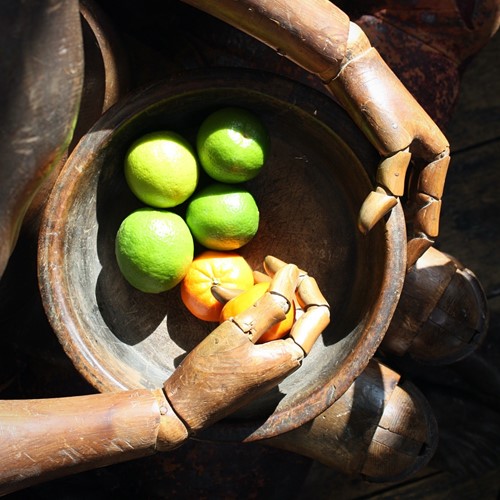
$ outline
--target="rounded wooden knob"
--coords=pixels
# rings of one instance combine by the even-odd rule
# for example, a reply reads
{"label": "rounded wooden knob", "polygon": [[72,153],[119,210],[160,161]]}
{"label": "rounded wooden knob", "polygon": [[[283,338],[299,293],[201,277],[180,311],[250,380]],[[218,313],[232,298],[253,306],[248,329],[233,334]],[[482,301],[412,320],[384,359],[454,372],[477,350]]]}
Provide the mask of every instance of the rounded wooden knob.
{"label": "rounded wooden knob", "polygon": [[485,293],[477,277],[455,258],[430,247],[407,274],[401,297],[387,332],[381,345],[382,351],[400,356],[407,354],[416,360],[424,363],[445,364],[460,360],[472,353],[481,343],[487,333],[489,313]]}
{"label": "rounded wooden knob", "polygon": [[267,444],[310,457],[347,475],[361,475],[371,481],[384,482],[401,480],[413,474],[426,464],[433,456],[437,443],[437,426],[430,406],[417,388],[407,381],[402,381],[396,372],[373,359],[365,370],[342,396],[322,414],[303,426],[290,432],[266,440]]}
{"label": "rounded wooden knob", "polygon": [[414,474],[430,461],[436,450],[438,438],[437,426],[431,409],[427,401],[413,384],[405,380],[396,386],[384,408],[382,415],[378,423],[367,451],[366,458],[360,473],[371,481],[383,482],[390,481],[399,481]]}

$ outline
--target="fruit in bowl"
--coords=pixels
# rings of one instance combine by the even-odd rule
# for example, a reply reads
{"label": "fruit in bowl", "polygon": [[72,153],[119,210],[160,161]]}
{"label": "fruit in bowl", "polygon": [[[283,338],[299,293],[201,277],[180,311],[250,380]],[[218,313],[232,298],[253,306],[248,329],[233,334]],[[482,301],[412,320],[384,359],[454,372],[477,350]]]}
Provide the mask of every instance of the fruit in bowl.
{"label": "fruit in bowl", "polygon": [[190,231],[183,219],[175,213],[146,208],[135,211],[126,217],[118,229],[115,249],[118,265],[123,275],[130,284],[141,291],[151,293],[158,293],[166,291],[177,285],[184,277],[193,259],[194,245]]}
{"label": "fruit in bowl", "polygon": [[[175,287],[185,276],[193,258],[193,238],[207,249],[229,251],[241,248],[256,235],[259,224],[259,210],[251,193],[245,189],[225,182],[241,182],[255,177],[264,165],[269,139],[265,126],[256,115],[240,108],[230,107],[211,113],[203,122],[197,133],[197,144],[203,168],[214,178],[223,179],[224,183],[215,182],[195,192],[199,178],[199,160],[187,139],[177,132],[165,130],[149,132],[134,140],[125,154],[124,175],[128,186],[137,198],[150,207],[169,208],[188,202],[185,220],[175,213],[141,209],[127,216],[120,226],[116,237],[115,252],[119,268],[127,282],[142,292],[159,293]],[[187,302],[197,317],[206,316],[206,311],[200,313],[194,297]],[[219,315],[209,314],[211,321],[216,321]]]}
{"label": "fruit in bowl", "polygon": [[268,153],[270,139],[265,126],[257,115],[245,109],[234,107],[225,107],[210,114],[201,125],[196,138],[197,149],[202,166],[209,176],[217,181],[229,183],[241,183],[252,179],[258,175],[264,166]]}
{"label": "fruit in bowl", "polygon": [[182,203],[192,195],[198,184],[199,172],[198,162],[194,152],[188,142],[180,135],[171,131],[155,131],[142,136],[131,145],[126,155],[124,169],[125,177],[130,188],[141,201],[148,205],[159,208],[169,208],[174,207]]}
{"label": "fruit in bowl", "polygon": [[236,250],[249,243],[258,231],[259,221],[259,210],[254,198],[250,192],[240,187],[222,183],[213,183],[196,193],[189,202],[186,212],[186,221],[196,240],[206,248],[222,251]]}
{"label": "fruit in bowl", "polygon": [[253,286],[254,280],[252,269],[246,260],[240,255],[234,252],[225,252],[205,251],[196,257],[189,267],[181,285],[181,297],[185,306],[196,317],[204,321],[215,322],[219,321],[220,315],[223,305],[212,292],[213,286],[220,286],[224,289],[242,291],[246,290]]}
{"label": "fruit in bowl", "polygon": [[[237,412],[231,420],[216,425],[203,436],[215,440],[256,440],[293,429],[316,416],[338,399],[365,367],[381,341],[392,316],[404,280],[406,239],[404,219],[400,204],[365,236],[358,231],[357,218],[361,205],[373,187],[379,156],[346,113],[327,97],[307,87],[276,76],[237,69],[185,75],[143,89],[107,111],[78,144],[62,170],[47,205],[39,247],[39,276],[45,309],[57,337],[81,374],[99,391],[161,387],[184,358],[215,326],[197,318],[184,307],[178,285],[160,294],[143,293],[128,284],[121,274],[115,255],[116,234],[125,217],[145,206],[131,191],[124,177],[124,159],[132,142],[152,131],[171,130],[183,136],[193,145],[202,120],[217,110],[233,106],[253,111],[265,125],[272,143],[260,174],[240,185],[251,193],[259,209],[259,227],[254,237],[237,251],[253,269],[259,269],[266,255],[274,255],[309,271],[331,306],[332,320],[298,371],[287,376],[276,389]],[[189,199],[170,210],[184,217]],[[205,188],[207,179],[200,178],[197,190]],[[195,256],[204,248],[195,242]]]}

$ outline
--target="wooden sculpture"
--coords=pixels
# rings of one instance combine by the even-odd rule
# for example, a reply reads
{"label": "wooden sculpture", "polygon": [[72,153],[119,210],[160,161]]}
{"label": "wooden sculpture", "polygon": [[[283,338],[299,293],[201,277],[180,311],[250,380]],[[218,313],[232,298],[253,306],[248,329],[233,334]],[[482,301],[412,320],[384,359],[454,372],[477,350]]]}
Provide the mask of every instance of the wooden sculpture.
{"label": "wooden sculpture", "polygon": [[[296,267],[269,256],[263,265],[272,279],[270,291],[251,309],[224,323],[191,352],[162,388],[154,390],[138,390],[70,398],[0,402],[0,433],[3,445],[0,457],[0,492],[5,493],[68,474],[169,450],[181,445],[189,436],[194,435],[271,388],[288,374],[297,369],[329,320],[329,308],[314,279]],[[437,443],[436,425],[430,408],[417,389],[406,381],[402,383],[398,374],[373,359],[367,368],[342,397],[323,413],[300,428],[262,441],[266,444],[305,455],[349,474],[361,474],[373,481],[396,481],[416,471],[431,458]],[[283,318],[296,291],[305,311],[287,339],[260,345],[253,345],[264,331]],[[449,262],[450,257],[434,255],[434,261]],[[431,288],[434,280],[425,281],[425,275],[421,286]],[[464,303],[457,302],[459,310]]]}
{"label": "wooden sculpture", "polygon": [[474,352],[483,341],[488,329],[488,312],[486,296],[480,282],[471,270],[467,268],[454,257],[430,247],[407,274],[400,301],[382,342],[380,349],[388,354],[402,356],[406,354],[423,363],[438,364],[449,364],[464,358]]}
{"label": "wooden sculpture", "polygon": [[264,441],[263,443],[310,457],[349,476],[359,475],[372,482],[396,482],[416,472],[430,460],[435,451],[438,440],[437,426],[430,406],[420,392],[411,382],[401,380],[400,375],[373,358],[366,369],[355,381],[344,395],[322,414],[299,428]]}
{"label": "wooden sculpture", "polygon": [[[389,68],[358,26],[350,21],[346,14],[327,0],[314,0],[306,3],[299,0],[262,3],[258,0],[226,1],[185,0],[185,2],[221,19],[258,39],[319,78],[350,114],[382,156],[375,189],[367,198],[360,211],[359,226],[361,231],[369,231],[396,203],[396,198],[406,194],[408,198],[407,214],[408,226],[408,268],[432,245],[439,231],[439,219],[444,183],[450,159],[448,143],[441,131]],[[406,175],[411,159],[413,164],[411,180],[405,194]]]}
{"label": "wooden sculpture", "polygon": [[[268,256],[264,267],[273,275],[269,291],[250,309],[223,323],[188,355],[162,388],[154,390],[137,390],[67,398],[0,402],[0,434],[2,441],[0,456],[0,495],[61,476],[173,449],[183,444],[189,438],[274,386],[288,374],[297,369],[329,321],[329,308],[314,279],[293,265]],[[407,382],[401,384],[397,373],[373,360],[347,392],[326,411],[308,424],[296,430],[265,440],[265,444],[303,454],[350,474],[362,474],[371,480],[382,481],[397,480],[417,470],[431,458],[437,442],[436,426],[431,410],[417,389]],[[254,345],[264,331],[283,318],[296,293],[304,313],[295,324],[288,338],[259,345]]]}
{"label": "wooden sculpture", "polygon": [[1,276],[15,246],[24,216],[33,198],[58,161],[70,142],[78,112],[83,82],[83,54],[80,19],[77,0],[69,0],[60,8],[54,9],[46,2],[34,0],[26,3],[13,3],[3,12],[0,22],[0,44],[5,50],[1,65],[0,100],[2,140],[0,154],[0,266]]}
{"label": "wooden sculpture", "polygon": [[[329,321],[329,307],[314,281],[292,264],[287,264],[275,273],[268,292],[248,310],[224,322],[193,350],[187,356],[162,388],[151,391],[143,390],[51,400],[0,401],[0,435],[2,443],[0,454],[0,493],[8,493],[46,479],[148,454],[158,450],[169,450],[182,444],[189,436],[203,429],[272,388],[290,373],[298,368],[317,338]],[[296,292],[304,303],[304,316],[293,326],[289,338],[259,345],[253,345],[267,329],[285,317]],[[307,320],[312,316],[321,319],[312,323]]]}
{"label": "wooden sculpture", "polygon": [[[270,259],[267,266],[273,277],[271,291],[249,311],[221,325],[187,356],[162,388],[59,399],[0,402],[0,493],[4,494],[59,476],[179,447],[188,438],[271,388],[299,366],[329,320],[329,306],[312,279],[295,267]],[[408,268],[412,267],[432,244],[439,231],[439,216],[445,178],[450,159],[447,139],[390,70],[362,32],[343,12],[326,0],[261,2],[254,0],[212,2],[191,0],[185,2],[211,13],[255,37],[315,75],[344,106],[382,156],[375,186],[359,212],[359,229],[366,233],[397,204],[397,198],[407,196],[408,248]],[[414,389],[403,390],[396,374],[374,361],[352,386],[330,409],[304,427],[269,440],[268,444],[299,452],[349,472],[387,480],[416,469],[430,457],[436,441],[435,425],[425,403]],[[18,161],[22,150],[15,150],[11,170],[0,168],[2,194],[12,190],[11,180],[16,177],[15,197],[3,196],[0,207],[1,275],[14,245],[25,210],[55,158],[69,143],[81,89],[81,45],[77,42],[66,53],[75,78],[65,88],[70,94],[58,99],[69,106],[65,110],[70,119],[51,122],[43,137],[44,150],[28,168]],[[302,298],[307,310],[287,339],[254,346],[260,334],[282,317],[296,290]],[[71,26],[77,36],[75,2],[67,2],[72,17],[54,21],[52,25]],[[346,422],[341,418],[358,408],[363,418]],[[343,447],[335,449],[323,441],[325,435]],[[390,449],[392,462],[386,461],[380,450]],[[358,389],[374,397],[359,400]],[[358,432],[367,431],[362,439],[351,439]]]}

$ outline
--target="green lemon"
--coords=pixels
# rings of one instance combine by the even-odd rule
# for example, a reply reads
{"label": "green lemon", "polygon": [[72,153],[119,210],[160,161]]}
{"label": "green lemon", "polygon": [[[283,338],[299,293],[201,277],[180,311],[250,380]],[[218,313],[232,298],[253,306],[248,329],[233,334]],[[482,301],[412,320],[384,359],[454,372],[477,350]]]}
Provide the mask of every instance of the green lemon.
{"label": "green lemon", "polygon": [[171,289],[183,279],[193,259],[194,253],[194,242],[189,229],[184,220],[176,214],[166,211],[157,210],[150,208],[144,208],[135,211],[124,219],[117,233],[115,243],[115,252],[118,265],[125,279],[134,287],[144,292],[151,293],[158,293]]}
{"label": "green lemon", "polygon": [[169,131],[156,131],[145,135],[136,140],[130,147],[126,154],[124,170],[127,183],[134,194],[147,205],[158,208],[168,208],[176,206],[182,203],[195,191],[199,176],[199,169],[196,157],[190,144],[179,134]]}
{"label": "green lemon", "polygon": [[217,111],[207,117],[199,128],[196,141],[199,160],[202,167],[210,177],[217,181],[229,183],[238,183],[247,181],[255,177],[261,170],[267,158],[269,143],[268,133],[264,125],[256,115],[247,110],[234,107],[228,107]]}
{"label": "green lemon", "polygon": [[209,249],[226,251],[240,248],[251,240],[257,232],[259,224],[259,210],[253,197],[248,191],[233,185],[222,183],[214,183],[201,190],[192,197],[187,207],[186,216],[186,221],[196,240],[202,245]]}

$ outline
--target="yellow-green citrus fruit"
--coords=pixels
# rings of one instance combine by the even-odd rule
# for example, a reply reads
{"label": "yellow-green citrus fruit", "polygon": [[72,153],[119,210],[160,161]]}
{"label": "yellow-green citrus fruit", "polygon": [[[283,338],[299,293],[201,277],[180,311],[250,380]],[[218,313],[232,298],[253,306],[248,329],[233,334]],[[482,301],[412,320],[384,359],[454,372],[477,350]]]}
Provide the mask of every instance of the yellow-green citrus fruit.
{"label": "yellow-green citrus fruit", "polygon": [[259,224],[259,210],[254,198],[248,191],[235,185],[220,183],[214,183],[201,190],[192,197],[187,207],[186,214],[186,221],[196,240],[202,245],[209,249],[225,251],[238,249],[250,241],[257,232]]}
{"label": "yellow-green citrus fruit", "polygon": [[197,148],[199,160],[202,167],[208,175],[217,181],[228,183],[240,183],[254,178],[261,170],[267,158],[269,143],[268,133],[262,121],[253,113],[244,109],[232,107],[228,107],[215,112],[207,117],[200,127],[197,136]]}
{"label": "yellow-green citrus fruit", "polygon": [[120,226],[116,236],[115,245],[115,252],[118,265],[125,279],[134,287],[144,292],[151,293],[160,293],[171,289],[183,279],[194,257],[194,244],[192,236],[186,223],[180,216],[171,212],[146,208],[135,211],[125,218]]}
{"label": "yellow-green citrus fruit", "polygon": [[176,206],[182,203],[193,194],[197,186],[199,175],[198,163],[194,152],[190,144],[179,134],[169,131],[156,131],[145,135],[136,140],[130,147],[126,154],[124,169],[126,180],[132,192],[145,204],[158,208],[168,208]]}

